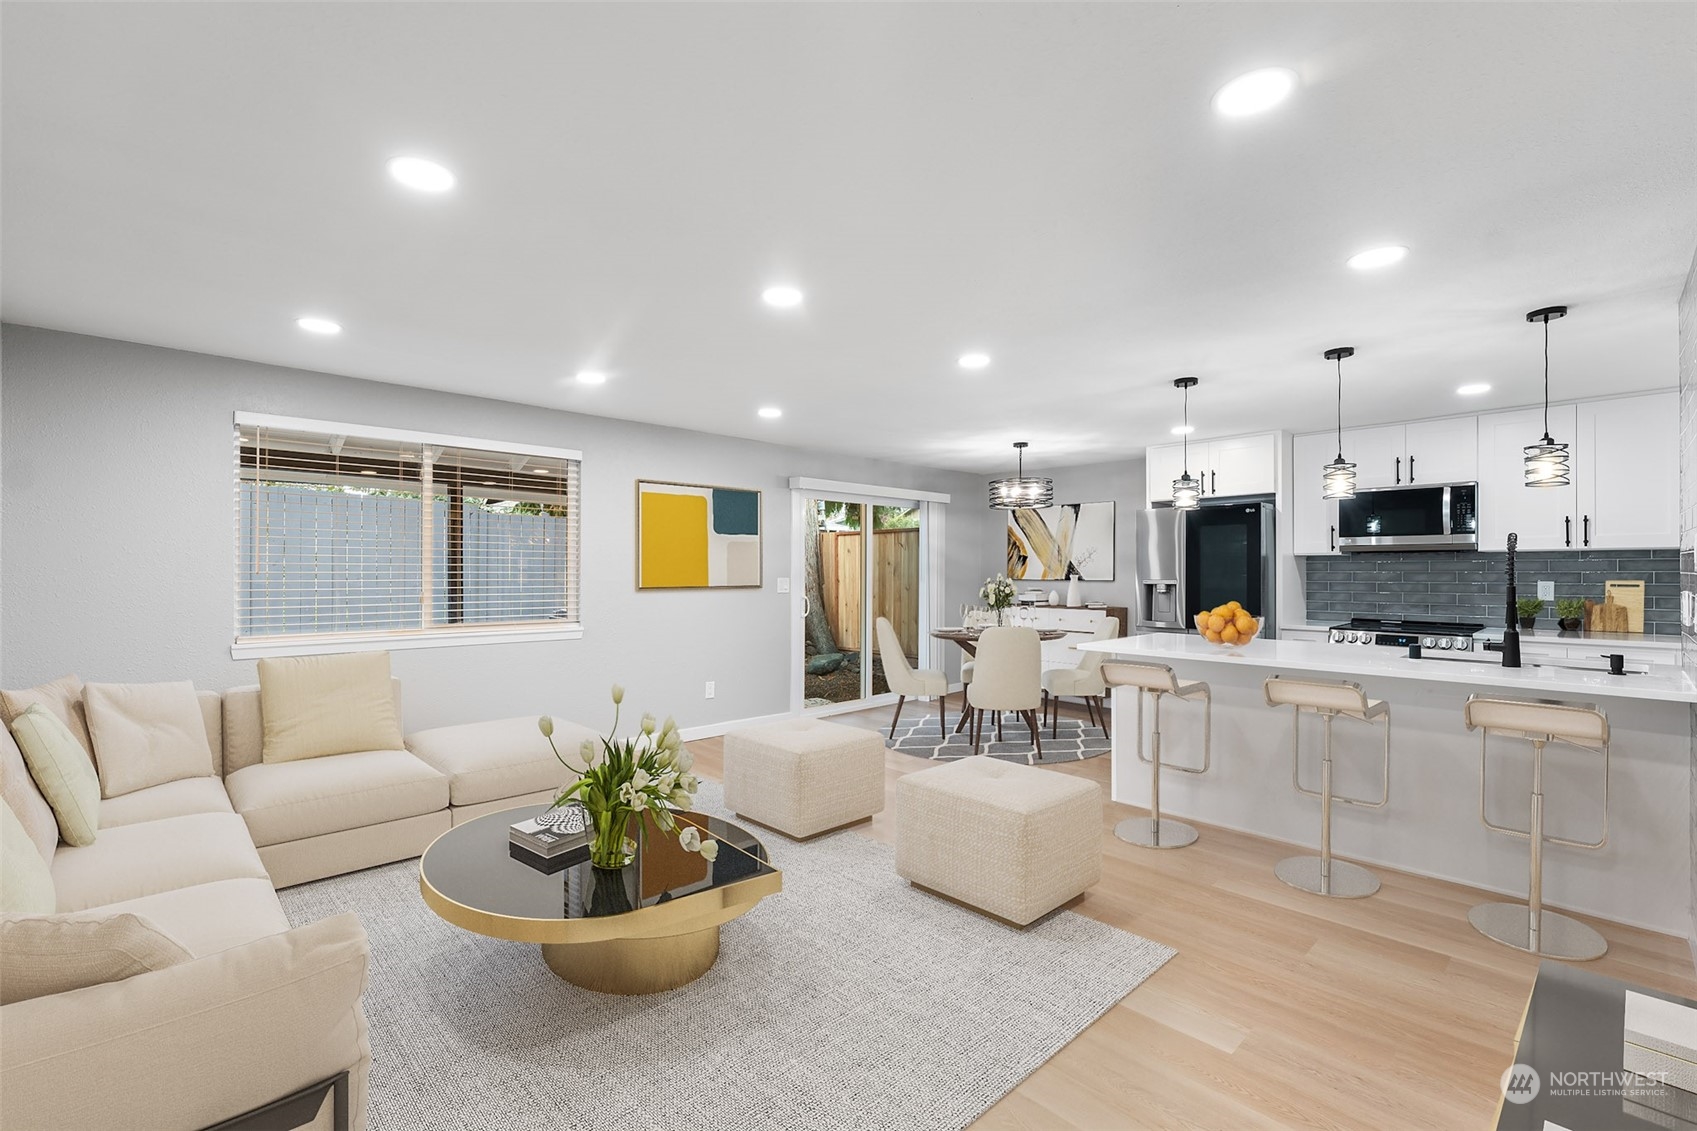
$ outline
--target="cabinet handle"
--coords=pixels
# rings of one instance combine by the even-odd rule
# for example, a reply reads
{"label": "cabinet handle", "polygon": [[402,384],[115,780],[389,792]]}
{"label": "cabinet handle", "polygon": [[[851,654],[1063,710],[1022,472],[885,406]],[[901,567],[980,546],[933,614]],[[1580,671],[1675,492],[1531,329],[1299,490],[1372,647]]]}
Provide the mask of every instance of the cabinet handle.
{"label": "cabinet handle", "polygon": [[1401,480],[1401,467],[1402,457],[1396,457],[1395,464],[1395,483],[1400,486]]}
{"label": "cabinet handle", "polygon": [[1572,543],[1571,534],[1571,516],[1564,516],[1564,543],[1567,547],[1571,547]]}
{"label": "cabinet handle", "polygon": [[1217,494],[1217,472],[1210,471],[1211,494]]}
{"label": "cabinet handle", "polygon": [[1583,528],[1582,545],[1588,547],[1589,545],[1589,537],[1590,519],[1588,514],[1583,517]]}
{"label": "cabinet handle", "polygon": [[1336,534],[1336,526],[1334,525],[1330,527],[1330,541],[1331,551],[1334,552],[1337,550]]}
{"label": "cabinet handle", "polygon": [[1411,455],[1408,457],[1409,469],[1409,480],[1410,484],[1415,484],[1415,457]]}

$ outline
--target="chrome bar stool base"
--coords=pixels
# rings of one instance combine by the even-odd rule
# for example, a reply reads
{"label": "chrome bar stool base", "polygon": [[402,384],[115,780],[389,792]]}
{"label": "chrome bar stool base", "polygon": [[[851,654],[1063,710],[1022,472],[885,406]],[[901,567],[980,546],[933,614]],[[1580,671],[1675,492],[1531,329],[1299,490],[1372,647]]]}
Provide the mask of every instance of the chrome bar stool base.
{"label": "chrome bar stool base", "polygon": [[1287,858],[1279,862],[1274,869],[1276,877],[1289,886],[1314,894],[1347,899],[1364,898],[1377,892],[1381,885],[1375,874],[1361,866],[1335,858],[1331,859],[1329,878],[1324,873],[1325,861],[1319,856],[1306,855]]}
{"label": "chrome bar stool base", "polygon": [[1468,912],[1469,923],[1482,934],[1504,945],[1545,957],[1569,960],[1592,960],[1604,955],[1609,947],[1605,938],[1586,924],[1546,909],[1541,912],[1540,938],[1534,947],[1530,939],[1530,912],[1527,904],[1497,902],[1477,905]]}
{"label": "chrome bar stool base", "polygon": [[1199,835],[1197,829],[1186,823],[1170,819],[1128,818],[1115,825],[1114,834],[1119,840],[1144,848],[1164,849],[1185,847],[1195,842]]}

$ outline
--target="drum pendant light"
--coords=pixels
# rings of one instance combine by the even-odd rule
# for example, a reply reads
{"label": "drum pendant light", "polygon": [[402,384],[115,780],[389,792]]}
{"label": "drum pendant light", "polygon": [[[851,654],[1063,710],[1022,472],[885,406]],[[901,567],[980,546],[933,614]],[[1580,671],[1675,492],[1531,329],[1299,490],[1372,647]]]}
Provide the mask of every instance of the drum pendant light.
{"label": "drum pendant light", "polygon": [[1190,430],[1188,423],[1188,391],[1200,382],[1197,377],[1180,377],[1173,382],[1174,386],[1184,391],[1184,411],[1183,470],[1181,476],[1172,482],[1172,499],[1174,508],[1187,509],[1198,507],[1203,491],[1202,480],[1190,475],[1188,468],[1188,437]]}
{"label": "drum pendant light", "polygon": [[1014,444],[1018,457],[1018,471],[1016,477],[1005,477],[989,482],[989,506],[998,509],[1014,509],[1047,507],[1053,505],[1054,491],[1052,479],[1040,477],[1025,477],[1023,473],[1023,450],[1030,445],[1022,441]]}
{"label": "drum pendant light", "polygon": [[1337,362],[1337,423],[1338,453],[1334,461],[1323,465],[1324,499],[1353,499],[1356,494],[1356,464],[1345,460],[1342,453],[1341,420],[1341,407],[1342,389],[1341,366],[1342,359],[1354,356],[1354,347],[1338,347],[1325,351],[1323,357]]}
{"label": "drum pendant light", "polygon": [[1525,317],[1528,322],[1542,322],[1544,326],[1544,434],[1537,443],[1524,447],[1524,486],[1532,488],[1564,487],[1570,485],[1569,466],[1569,445],[1554,441],[1549,431],[1549,321],[1566,316],[1568,307],[1564,306],[1553,306],[1529,312]]}

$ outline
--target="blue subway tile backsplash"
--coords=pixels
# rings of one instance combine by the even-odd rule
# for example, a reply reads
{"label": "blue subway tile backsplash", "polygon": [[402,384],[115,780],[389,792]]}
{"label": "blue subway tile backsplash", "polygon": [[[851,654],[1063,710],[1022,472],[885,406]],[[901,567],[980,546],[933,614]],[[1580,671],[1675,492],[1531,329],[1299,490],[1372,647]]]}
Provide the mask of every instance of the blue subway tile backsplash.
{"label": "blue subway tile backsplash", "polygon": [[[1356,616],[1393,616],[1482,622],[1499,628],[1504,620],[1506,554],[1444,551],[1440,552],[1361,553],[1303,558],[1308,622],[1330,623]],[[1625,579],[1645,580],[1645,633],[1679,635],[1680,565],[1678,550],[1524,552],[1517,556],[1518,593],[1535,597],[1537,581],[1554,581],[1556,597],[1603,599],[1605,581]],[[1553,604],[1544,615],[1554,622]]]}

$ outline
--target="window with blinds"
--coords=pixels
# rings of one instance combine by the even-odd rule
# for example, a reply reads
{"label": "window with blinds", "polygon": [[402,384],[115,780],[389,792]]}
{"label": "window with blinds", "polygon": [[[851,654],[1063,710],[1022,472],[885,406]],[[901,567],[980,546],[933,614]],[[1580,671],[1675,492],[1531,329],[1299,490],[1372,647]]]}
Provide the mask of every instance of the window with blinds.
{"label": "window with blinds", "polygon": [[578,628],[579,452],[355,426],[239,414],[236,418],[236,649],[263,653],[280,643],[297,650],[377,637],[390,646],[431,643],[448,636],[574,629]]}

